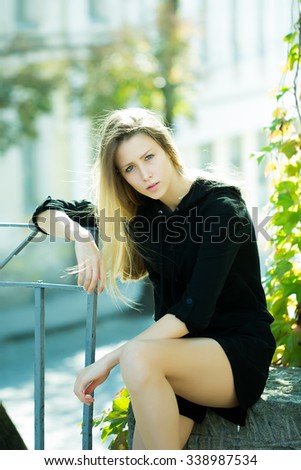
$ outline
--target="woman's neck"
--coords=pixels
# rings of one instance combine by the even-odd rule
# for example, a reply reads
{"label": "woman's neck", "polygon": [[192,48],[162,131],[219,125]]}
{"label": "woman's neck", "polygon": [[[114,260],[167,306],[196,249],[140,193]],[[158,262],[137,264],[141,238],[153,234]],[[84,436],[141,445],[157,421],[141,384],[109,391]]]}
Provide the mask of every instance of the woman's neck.
{"label": "woman's neck", "polygon": [[180,202],[185,196],[189,191],[194,181],[192,177],[180,174],[177,173],[178,178],[175,178],[173,184],[168,193],[161,201],[173,211],[174,211]]}

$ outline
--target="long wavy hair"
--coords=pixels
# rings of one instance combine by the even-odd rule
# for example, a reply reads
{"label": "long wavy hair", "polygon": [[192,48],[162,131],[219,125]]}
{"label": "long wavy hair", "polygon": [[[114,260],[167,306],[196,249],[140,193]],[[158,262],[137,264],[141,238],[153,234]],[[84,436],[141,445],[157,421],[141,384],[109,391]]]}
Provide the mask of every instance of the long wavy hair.
{"label": "long wavy hair", "polygon": [[142,203],[141,195],[126,181],[117,168],[116,163],[116,154],[119,144],[139,133],[145,134],[154,140],[168,155],[177,171],[181,174],[185,174],[185,169],[182,163],[177,149],[172,137],[170,129],[165,125],[160,117],[151,111],[141,108],[128,108],[111,112],[102,120],[100,131],[99,153],[94,168],[95,184],[99,223],[100,239],[101,247],[107,275],[107,288],[111,294],[124,297],[118,288],[117,281],[137,280],[143,278],[147,273],[144,261],[128,231],[129,221],[136,215],[138,206]]}

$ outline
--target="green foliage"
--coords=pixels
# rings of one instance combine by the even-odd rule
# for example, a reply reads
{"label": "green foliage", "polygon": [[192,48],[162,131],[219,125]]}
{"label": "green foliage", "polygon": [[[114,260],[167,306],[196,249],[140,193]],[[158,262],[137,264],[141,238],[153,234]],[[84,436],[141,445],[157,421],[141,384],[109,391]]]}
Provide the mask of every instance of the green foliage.
{"label": "green foliage", "polygon": [[72,87],[72,98],[78,99],[81,111],[85,115],[94,118],[104,111],[126,107],[130,102],[147,107],[154,107],[162,109],[163,105],[161,93],[154,85],[156,65],[154,59],[150,53],[150,46],[143,36],[139,36],[130,32],[120,32],[115,38],[113,43],[90,47],[89,56],[86,60],[77,60],[72,64],[73,74],[78,77]]}
{"label": "green foliage", "polygon": [[51,93],[57,84],[57,80],[52,77],[45,77],[42,66],[38,65],[31,65],[10,72],[9,74],[2,70],[0,77],[0,110],[1,114],[0,125],[0,152],[6,152],[10,146],[19,144],[24,137],[32,139],[37,138],[37,130],[36,125],[38,117],[42,114],[50,112],[52,107],[51,102]]}
{"label": "green foliage", "polygon": [[288,44],[287,61],[282,68],[282,85],[272,92],[276,103],[271,124],[267,127],[269,143],[256,154],[259,162],[264,159],[268,159],[265,172],[271,178],[272,192],[269,205],[271,218],[269,224],[270,242],[271,252],[264,281],[269,309],[275,319],[271,327],[277,343],[277,347],[273,360],[276,365],[301,367],[301,209],[301,136],[300,131],[301,119],[299,105],[300,96],[299,71],[301,52],[301,15],[294,27],[294,31],[286,36],[283,40]]}
{"label": "green foliage", "polygon": [[86,58],[76,58],[71,67],[71,99],[77,99],[81,113],[94,119],[109,110],[121,108],[128,106],[143,106],[161,112],[169,125],[172,125],[175,115],[180,114],[192,117],[192,109],[188,103],[188,97],[193,87],[194,75],[192,64],[188,52],[188,37],[191,33],[191,29],[180,21],[177,14],[177,1],[169,0],[160,4],[157,17],[157,26],[150,36],[141,29],[130,30],[124,29],[114,32],[114,38],[105,44],[101,40],[99,44],[88,49]]}
{"label": "green foliage", "polygon": [[[109,110],[132,106],[142,106],[161,112],[165,118],[167,124],[172,125],[175,115],[193,116],[188,97],[192,94],[196,65],[195,59],[189,56],[188,38],[191,37],[191,28],[179,19],[178,10],[178,0],[167,0],[158,6],[156,26],[150,31],[146,31],[143,24],[141,29],[129,30],[124,28],[111,34],[107,38],[101,37],[91,46],[85,47],[85,52],[73,51],[73,59],[54,60],[50,59],[47,63],[31,64],[25,67],[2,67],[0,74],[0,152],[5,152],[13,145],[20,145],[24,137],[31,139],[37,138],[37,122],[40,115],[52,111],[52,91],[59,87],[65,93],[68,89],[73,113],[77,110],[82,114],[94,120]],[[18,33],[7,46],[3,56],[10,57],[11,53],[26,53],[39,49],[43,39],[33,35]]]}
{"label": "green foliage", "polygon": [[102,442],[106,441],[109,437],[116,436],[111,441],[108,447],[111,450],[128,450],[128,409],[130,402],[130,397],[126,388],[123,388],[114,398],[112,404],[112,408],[104,411],[100,416],[93,419],[93,427],[99,427],[101,431],[101,436]]}
{"label": "green foliage", "polygon": [[159,77],[162,77],[165,83],[161,90],[164,101],[164,111],[166,122],[172,124],[176,115],[180,114],[192,117],[192,112],[188,104],[188,88],[193,89],[193,85],[195,72],[192,66],[192,62],[196,63],[196,58],[190,58],[188,51],[188,39],[192,33],[191,26],[180,20],[178,14],[179,0],[167,0],[164,2],[159,2],[157,14],[157,20],[158,36],[153,47],[153,54],[157,61],[157,65],[158,69],[157,73]]}

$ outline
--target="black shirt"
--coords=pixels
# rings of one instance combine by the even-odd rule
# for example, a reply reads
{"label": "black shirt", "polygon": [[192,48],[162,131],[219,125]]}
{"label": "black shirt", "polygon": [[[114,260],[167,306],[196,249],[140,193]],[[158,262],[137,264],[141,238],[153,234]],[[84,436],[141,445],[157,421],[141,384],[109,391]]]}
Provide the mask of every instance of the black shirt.
{"label": "black shirt", "polygon": [[274,320],[267,310],[265,295],[262,286],[258,251],[255,231],[247,209],[239,191],[234,187],[197,178],[189,192],[181,201],[175,211],[171,212],[162,202],[149,199],[139,208],[138,213],[131,223],[133,235],[145,258],[148,272],[154,287],[155,315],[156,320],[168,312],[173,314],[184,322],[190,332],[195,334],[212,332],[223,334],[237,328],[255,319],[261,319],[270,323]]}
{"label": "black shirt", "polygon": [[[262,320],[270,323],[274,320],[267,310],[265,295],[261,282],[259,258],[255,231],[245,204],[238,189],[221,183],[198,178],[173,212],[160,201],[145,197],[135,216],[129,223],[130,231],[145,261],[150,280],[154,289],[155,321],[167,313],[173,314],[184,322],[192,335],[226,335],[255,320]],[[89,201],[66,201],[49,197],[38,207],[33,215],[33,221],[36,225],[37,215],[47,209],[55,209],[65,211],[70,218],[85,226],[95,227],[97,223],[93,206]]]}

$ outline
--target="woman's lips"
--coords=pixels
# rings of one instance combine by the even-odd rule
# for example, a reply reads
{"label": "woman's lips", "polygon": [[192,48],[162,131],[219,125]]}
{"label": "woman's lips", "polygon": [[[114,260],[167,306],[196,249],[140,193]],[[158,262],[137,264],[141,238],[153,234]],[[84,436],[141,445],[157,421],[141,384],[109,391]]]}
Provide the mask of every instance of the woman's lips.
{"label": "woman's lips", "polygon": [[159,182],[158,182],[156,183],[155,183],[147,187],[147,190],[152,192],[156,190],[158,188],[159,184]]}

